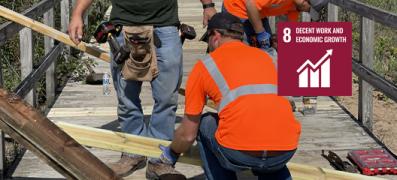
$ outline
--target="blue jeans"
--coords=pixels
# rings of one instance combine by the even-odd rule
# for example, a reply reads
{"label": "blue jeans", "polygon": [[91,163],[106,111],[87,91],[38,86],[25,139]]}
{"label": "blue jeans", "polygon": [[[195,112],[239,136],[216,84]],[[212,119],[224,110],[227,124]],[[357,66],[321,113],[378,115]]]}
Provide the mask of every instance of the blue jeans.
{"label": "blue jeans", "polygon": [[257,175],[259,180],[288,180],[292,179],[289,171],[286,165],[289,160],[291,159],[295,152],[295,150],[288,152],[278,156],[262,158],[248,155],[237,150],[235,150],[224,147],[218,143],[214,136],[218,125],[218,115],[214,113],[207,113],[202,116],[199,130],[198,143],[203,166],[207,179],[212,180],[233,180],[237,179],[236,172],[244,170],[251,170],[256,177]]}
{"label": "blue jeans", "polygon": [[[173,26],[166,26],[164,27],[155,27],[154,31],[161,41],[161,47],[156,49],[159,74],[156,78],[151,81],[152,93],[154,101],[153,113],[152,113],[149,125],[147,127],[144,122],[144,115],[142,109],[140,95],[142,83],[141,81],[134,81],[124,80],[122,77],[121,70],[122,66],[117,64],[113,60],[111,63],[111,69],[114,86],[117,93],[118,101],[118,120],[121,126],[121,130],[126,133],[137,135],[150,137],[167,140],[172,140],[173,136],[176,117],[175,113],[177,108],[178,92],[181,83],[182,75],[182,46],[177,27]],[[120,44],[124,44],[123,36],[121,34],[117,39]]]}

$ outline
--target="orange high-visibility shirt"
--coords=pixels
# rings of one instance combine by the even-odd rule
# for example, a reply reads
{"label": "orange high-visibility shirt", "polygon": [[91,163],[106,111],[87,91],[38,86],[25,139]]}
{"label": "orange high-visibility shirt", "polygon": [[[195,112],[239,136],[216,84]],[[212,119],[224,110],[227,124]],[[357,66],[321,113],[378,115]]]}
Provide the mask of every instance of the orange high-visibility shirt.
{"label": "orange high-visibility shirt", "polygon": [[[297,148],[301,128],[299,123],[295,118],[289,102],[285,97],[274,94],[247,94],[239,97],[227,105],[218,113],[219,117],[219,124],[215,136],[218,142],[225,147],[238,150],[292,150]],[[243,86],[259,84],[269,84],[272,86],[277,86],[277,73],[270,57],[265,53],[259,49],[248,46],[238,41],[225,43],[220,47],[210,54],[228,86],[232,90]],[[186,89],[185,113],[191,115],[201,115],[205,102],[207,96],[219,105],[222,99],[222,93],[201,59],[194,67],[188,78]]]}
{"label": "orange high-visibility shirt", "polygon": [[[297,10],[293,0],[256,0],[256,6],[257,8],[260,12],[261,18],[272,16],[287,15],[289,20],[292,21],[298,21],[299,15],[299,11]],[[224,0],[224,6],[228,12],[240,18],[248,19],[247,11],[246,7],[245,0]]]}

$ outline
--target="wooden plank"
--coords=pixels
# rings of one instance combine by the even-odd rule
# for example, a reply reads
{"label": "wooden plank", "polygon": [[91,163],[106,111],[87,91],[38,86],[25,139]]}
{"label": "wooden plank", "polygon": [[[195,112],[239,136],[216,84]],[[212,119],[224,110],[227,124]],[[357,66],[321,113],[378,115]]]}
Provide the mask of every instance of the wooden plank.
{"label": "wooden plank", "polygon": [[[60,6],[61,24],[61,32],[66,33],[68,29],[70,18],[70,13],[69,8],[70,10],[69,0],[61,0]],[[67,61],[68,59],[68,57],[67,57],[70,53],[70,49],[69,47],[65,47],[65,52],[67,53],[64,53],[66,57],[65,58]]]}
{"label": "wooden plank", "polygon": [[311,18],[309,13],[305,12],[302,12],[301,14],[302,22],[311,22]]}
{"label": "wooden plank", "polygon": [[[361,31],[360,54],[360,59],[363,65],[369,69],[373,69],[374,57],[374,21],[363,17],[361,19]],[[359,78],[359,102],[358,119],[365,125],[363,126],[367,127],[371,132],[373,128],[373,87],[368,83]]]}
{"label": "wooden plank", "polygon": [[107,62],[110,62],[110,58],[109,53],[98,49],[83,42],[82,42],[77,45],[76,45],[72,42],[67,34],[63,33],[52,28],[42,23],[38,22],[20,14],[6,8],[2,6],[0,6],[0,16],[18,23],[32,29],[33,30],[62,42],[65,44],[85,52],[91,55],[99,58]]}
{"label": "wooden plank", "polygon": [[1,128],[0,133],[0,178],[1,180],[5,178],[6,171],[5,166],[5,151],[6,153],[5,148],[4,136],[4,132],[3,128]]}
{"label": "wooden plank", "polygon": [[[55,100],[55,90],[56,86],[55,77],[55,63],[57,62],[53,62],[47,69],[46,74],[46,99],[47,107],[51,107]],[[54,27],[54,11],[55,10],[52,9],[48,10],[44,15],[44,24],[48,25],[50,27]],[[52,38],[45,36],[44,38],[44,42],[45,54],[49,54],[52,49],[54,45],[54,41]]]}
{"label": "wooden plank", "polygon": [[338,7],[336,5],[329,3],[328,4],[328,10],[327,21],[330,22],[338,22]]}
{"label": "wooden plank", "polygon": [[[132,153],[157,158],[160,156],[161,152],[158,147],[160,144],[165,145],[169,145],[171,141],[168,141],[151,138],[116,132],[100,129],[70,124],[63,122],[57,122],[56,124],[75,139],[82,144],[89,146],[111,150],[116,151]],[[382,178],[377,178],[365,176],[359,174],[355,174],[338,171],[322,168],[298,164],[289,162],[288,167],[295,179],[318,179],[322,177],[325,179],[331,179],[333,178],[351,180],[372,179],[376,180]],[[199,165],[199,161],[185,156],[180,156],[179,162]]]}
{"label": "wooden plank", "polygon": [[[31,29],[25,28],[19,32],[20,40],[20,51],[21,71],[21,79],[23,80],[27,77],[29,76],[33,69],[33,56],[32,37],[32,33]],[[35,100],[34,96],[35,96],[34,90],[30,91],[30,90],[24,94],[20,97],[24,97],[27,102],[34,106],[35,106]]]}
{"label": "wooden plank", "polygon": [[397,14],[395,13],[389,12],[379,8],[372,6],[366,4],[357,0],[331,0],[330,2],[342,8],[353,12],[357,14],[385,25],[395,29],[397,28]]}
{"label": "wooden plank", "polygon": [[275,34],[276,31],[277,33],[276,28],[276,17],[274,16],[270,16],[269,18],[268,16],[269,23],[271,30],[271,32]]}
{"label": "wooden plank", "polygon": [[77,179],[119,179],[112,170],[86,149],[50,121],[24,102],[12,95],[8,95],[6,91],[0,89],[0,119],[4,120],[6,123],[25,138],[31,142],[42,151],[51,156],[51,158],[73,175]]}
{"label": "wooden plank", "polygon": [[[50,112],[48,113],[47,117],[51,118],[58,117],[82,117],[89,116],[93,117],[104,116],[117,116],[117,107],[112,106],[114,107],[94,107],[74,108],[52,108]],[[143,114],[149,115],[152,114],[153,109],[152,106],[143,106],[142,108]],[[181,106],[177,109],[176,114],[182,114],[184,113],[183,109],[185,107]]]}
{"label": "wooden plank", "polygon": [[353,60],[352,62],[353,72],[359,76],[361,78],[379,90],[380,90],[388,97],[396,102],[397,102],[397,86],[380,76],[375,72],[369,69],[361,64],[356,61],[358,60]]}
{"label": "wooden plank", "polygon": [[[31,142],[16,131],[6,123],[5,124],[5,119],[1,119],[0,121],[0,125],[1,129],[2,129],[15,140],[23,146],[28,149],[41,159],[47,164],[49,165],[62,175],[69,179],[74,179],[76,178],[65,169],[61,166],[50,156],[43,151],[42,151]],[[5,172],[7,173],[3,175],[5,176],[6,175],[11,176],[10,172]]]}
{"label": "wooden plank", "polygon": [[[36,4],[26,10],[22,12],[22,14],[30,18],[35,19],[40,16],[45,12],[55,6],[60,0],[42,0]],[[13,38],[15,34],[21,30],[24,27],[16,23],[10,21],[0,25],[0,46],[4,44],[7,40]]]}
{"label": "wooden plank", "polygon": [[63,47],[63,44],[59,44],[53,48],[43,59],[39,67],[33,71],[29,73],[14,91],[17,95],[21,97],[25,97],[28,93],[30,91],[34,88],[35,84],[46,71],[51,64],[57,59]]}
{"label": "wooden plank", "polygon": [[[4,179],[5,175],[5,152],[4,135],[4,131],[2,130],[0,130],[0,178],[1,180]],[[0,88],[3,88],[3,78],[2,65],[2,61],[0,58]]]}

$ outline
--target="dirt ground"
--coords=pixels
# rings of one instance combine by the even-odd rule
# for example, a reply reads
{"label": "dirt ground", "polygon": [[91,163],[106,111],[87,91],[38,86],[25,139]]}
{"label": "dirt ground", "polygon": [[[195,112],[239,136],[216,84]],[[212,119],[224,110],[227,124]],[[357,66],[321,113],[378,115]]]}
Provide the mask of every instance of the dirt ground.
{"label": "dirt ground", "polygon": [[[373,113],[374,123],[373,127],[375,136],[380,140],[395,154],[397,154],[397,104],[392,100],[385,97],[382,93],[375,91],[373,97]],[[337,97],[338,101],[344,106],[357,118],[358,110],[358,84],[354,83],[353,86],[353,96],[349,97],[346,96],[342,97]]]}

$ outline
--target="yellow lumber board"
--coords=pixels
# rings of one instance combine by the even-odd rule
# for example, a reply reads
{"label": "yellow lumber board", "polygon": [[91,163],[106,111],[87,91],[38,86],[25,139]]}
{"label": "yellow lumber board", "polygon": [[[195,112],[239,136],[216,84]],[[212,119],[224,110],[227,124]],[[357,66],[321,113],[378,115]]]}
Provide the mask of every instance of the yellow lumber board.
{"label": "yellow lumber board", "polygon": [[[165,145],[169,145],[171,141],[168,141],[151,138],[133,135],[101,129],[71,124],[63,122],[56,122],[56,124],[77,141],[83,145],[116,151],[123,152],[133,153],[151,157],[158,157],[161,153],[160,149],[158,148],[159,144]],[[289,162],[288,167],[294,179],[311,180],[319,180],[323,179],[332,180],[381,180],[382,178],[373,177],[339,171],[317,167]],[[187,163],[195,165],[200,165],[200,160],[190,157],[182,156],[179,160],[179,162]]]}
{"label": "yellow lumber board", "polygon": [[[117,107],[83,107],[81,108],[52,108],[50,112],[49,112],[47,116],[48,118],[63,117],[72,117],[101,116],[117,116]],[[153,108],[152,106],[142,106],[143,114],[152,114]],[[184,106],[180,105],[175,113],[179,115],[184,113]]]}
{"label": "yellow lumber board", "polygon": [[[159,157],[161,153],[158,147],[160,144],[168,146],[170,143],[170,141],[160,140],[158,139],[139,136],[107,130],[95,128],[84,126],[76,125],[63,122],[56,122],[56,124],[68,134],[81,144],[88,146],[93,147],[115,151],[131,153],[138,154],[146,156],[155,157]],[[179,162],[196,165],[200,165],[201,161],[197,159],[189,157],[182,156],[179,160]]]}
{"label": "yellow lumber board", "polygon": [[99,58],[107,62],[110,62],[110,57],[108,52],[103,51],[91,46],[88,46],[86,43],[82,42],[77,45],[74,44],[70,39],[68,35],[59,31],[40,22],[36,21],[21,14],[13,11],[0,5],[0,16],[20,24],[33,30],[40,33],[55,39],[65,44],[85,52],[89,54]]}

